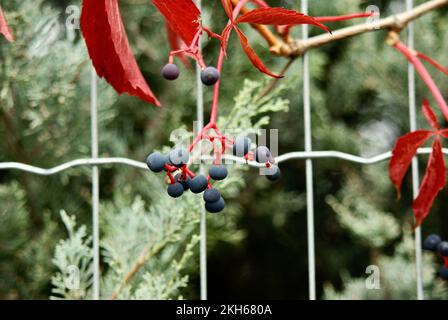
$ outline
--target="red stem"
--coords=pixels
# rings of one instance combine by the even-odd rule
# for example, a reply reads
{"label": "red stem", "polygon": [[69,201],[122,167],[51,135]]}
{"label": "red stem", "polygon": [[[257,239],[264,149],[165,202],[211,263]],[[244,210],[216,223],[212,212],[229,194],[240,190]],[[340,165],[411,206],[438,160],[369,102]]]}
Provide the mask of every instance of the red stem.
{"label": "red stem", "polygon": [[[219,79],[214,86],[213,99],[210,118],[209,122],[201,131],[195,138],[189,147],[189,153],[193,150],[197,143],[203,139],[206,134],[207,130],[213,129],[216,131],[217,135],[222,136],[216,126],[218,110],[219,100],[220,87],[221,79]],[[230,27],[239,14],[242,8],[250,1],[252,1],[256,4],[261,7],[268,6],[263,0],[241,0],[235,7],[231,18],[230,16],[227,24],[226,29]],[[225,46],[221,45],[217,65],[217,69],[222,76],[222,69],[224,60],[226,53]],[[222,39],[222,43],[226,43],[230,35],[230,31],[225,35],[227,39]],[[225,143],[223,146],[223,150],[225,150]],[[193,44],[194,42],[197,40],[193,40]]]}
{"label": "red stem", "polygon": [[445,267],[448,267],[448,257],[441,257],[443,258]]}
{"label": "red stem", "polygon": [[441,93],[439,89],[426,69],[419,59],[417,58],[417,54],[399,41],[393,46],[401,53],[412,63],[419,74],[428,87],[441,109],[446,119],[448,120],[448,106]]}
{"label": "red stem", "polygon": [[170,184],[174,184],[176,182],[172,174],[170,173],[172,172],[167,172],[167,176],[168,176],[170,180]]}
{"label": "red stem", "polygon": [[439,70],[447,75],[448,75],[448,69],[439,64],[439,63],[431,58],[420,52],[417,52],[417,56],[422,59],[426,61],[432,65]]}
{"label": "red stem", "polygon": [[[210,121],[211,124],[216,125],[217,114],[219,101],[219,97],[220,85],[221,79],[214,85],[213,100]],[[221,46],[217,65],[217,69],[221,76],[222,72],[223,61],[226,55],[225,48],[224,46]],[[241,0],[235,7],[233,11],[233,20],[235,20],[239,14],[241,10],[246,4],[248,2],[253,0]],[[230,37],[230,32],[227,32],[227,39],[222,39],[225,44],[228,40],[229,35]],[[229,18],[226,28],[232,24],[232,20]],[[257,1],[262,4],[257,4],[261,6],[266,5],[259,1]]]}

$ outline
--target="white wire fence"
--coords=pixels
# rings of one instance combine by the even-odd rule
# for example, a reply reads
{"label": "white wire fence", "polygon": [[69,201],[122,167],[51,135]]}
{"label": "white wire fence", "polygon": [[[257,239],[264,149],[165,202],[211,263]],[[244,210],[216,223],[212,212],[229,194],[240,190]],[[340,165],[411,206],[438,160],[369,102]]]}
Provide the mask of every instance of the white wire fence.
{"label": "white wire fence", "polygon": [[[91,158],[76,159],[50,168],[43,168],[17,162],[0,162],[0,170],[16,170],[38,175],[47,176],[54,175],[73,168],[83,166],[92,166],[92,200],[93,282],[92,299],[96,300],[100,298],[100,270],[99,207],[100,203],[99,194],[99,166],[122,165],[144,170],[148,170],[146,163],[126,158],[118,157],[98,158],[98,108],[97,75],[92,67],[91,78]],[[313,160],[320,159],[338,159],[362,165],[373,165],[387,160],[392,156],[390,151],[369,157],[364,157],[334,150],[322,151],[312,151],[312,136],[310,86],[309,53],[303,55],[303,89],[305,151],[290,152],[276,157],[276,162],[280,163],[293,160],[306,160],[306,184],[308,260],[309,290],[309,300],[316,300],[314,219],[313,172]],[[200,296],[202,300],[207,300],[207,266],[206,243],[206,228],[205,209],[200,212],[200,233],[201,239],[199,248],[200,252]],[[418,299],[424,299],[422,272],[421,230],[419,227],[415,233],[415,257],[416,263],[417,295]],[[409,107],[410,131],[416,130],[415,70],[410,63],[408,71]],[[204,108],[202,86],[200,79],[200,68],[197,66],[197,127],[198,133],[204,122],[203,112]],[[412,180],[414,197],[418,194],[419,184],[419,176],[417,159],[415,158],[412,164]],[[255,167],[261,167],[265,165],[230,155],[224,155],[223,158],[239,163]],[[414,34],[413,25],[411,22],[408,27],[408,44],[412,49],[414,45]],[[308,11],[308,0],[301,0],[301,10],[305,15]],[[302,30],[302,39],[308,39],[308,25],[303,25]],[[419,148],[417,154],[431,154],[431,148]],[[405,0],[407,11],[413,7],[413,0]],[[212,160],[212,156],[203,156],[201,160]],[[443,154],[448,155],[448,149],[443,149]],[[197,5],[201,7],[201,0],[196,0]]]}

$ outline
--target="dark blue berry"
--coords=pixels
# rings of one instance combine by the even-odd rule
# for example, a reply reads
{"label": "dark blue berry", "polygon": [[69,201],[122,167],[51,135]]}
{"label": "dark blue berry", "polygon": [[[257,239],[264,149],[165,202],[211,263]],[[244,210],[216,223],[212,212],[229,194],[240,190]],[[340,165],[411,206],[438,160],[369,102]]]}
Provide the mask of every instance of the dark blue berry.
{"label": "dark blue berry", "polygon": [[248,137],[244,136],[238,136],[237,138],[236,136],[233,146],[233,155],[240,157],[244,157],[249,151],[250,145],[251,145],[251,141]]}
{"label": "dark blue berry", "polygon": [[437,252],[442,256],[444,257],[448,257],[448,243],[447,241],[443,241],[441,242],[440,242],[437,248]]}
{"label": "dark blue berry", "polygon": [[204,192],[203,197],[204,201],[208,203],[213,203],[218,201],[221,197],[220,193],[217,189],[213,188],[209,188]]}
{"label": "dark blue berry", "polygon": [[181,197],[184,191],[184,188],[181,183],[177,182],[174,183],[169,185],[167,189],[168,194],[172,197],[175,198]]}
{"label": "dark blue berry", "polygon": [[277,166],[272,166],[268,169],[269,171],[267,176],[266,174],[266,178],[271,181],[273,182],[278,180],[280,178],[281,174],[280,168]]}
{"label": "dark blue berry", "polygon": [[218,81],[220,77],[220,73],[219,72],[216,68],[212,67],[206,67],[201,73],[201,80],[203,84],[209,86],[213,85]]}
{"label": "dark blue berry", "polygon": [[163,67],[162,71],[162,75],[165,79],[170,80],[176,80],[179,76],[180,72],[178,67],[174,64],[167,64]]}
{"label": "dark blue berry", "polygon": [[189,185],[191,180],[190,177],[186,176],[185,177],[180,173],[178,173],[175,177],[175,181],[181,183],[185,191],[189,189]]}
{"label": "dark blue berry", "polygon": [[426,250],[432,251],[436,251],[438,246],[441,242],[442,241],[440,237],[441,236],[435,235],[437,234],[434,234],[430,235],[424,240],[423,247]]}
{"label": "dark blue berry", "polygon": [[206,210],[211,213],[217,213],[222,211],[225,207],[225,203],[223,198],[221,196],[220,199],[218,201],[214,202],[206,202],[205,205]]}
{"label": "dark blue berry", "polygon": [[228,172],[226,166],[222,165],[212,165],[209,170],[209,173],[210,177],[214,180],[222,180],[226,178],[228,174]]}
{"label": "dark blue berry", "polygon": [[165,166],[168,162],[168,157],[159,153],[160,152],[155,152],[153,153],[152,153],[147,157],[146,162],[150,170],[154,172],[160,172],[165,169],[164,168]]}
{"label": "dark blue berry", "polygon": [[170,151],[169,155],[169,159],[170,163],[177,167],[181,167],[187,163],[189,159],[189,151],[182,147],[180,147]]}
{"label": "dark blue berry", "polygon": [[208,181],[206,177],[204,175],[200,174],[201,175],[198,175],[192,179],[191,179],[189,184],[190,190],[194,193],[200,193],[204,191],[207,187],[208,185]]}
{"label": "dark blue berry", "polygon": [[272,156],[270,150],[265,146],[260,146],[256,148],[255,153],[255,160],[260,163],[264,163],[269,162],[272,158]]}
{"label": "dark blue berry", "polygon": [[446,266],[442,266],[440,269],[439,273],[441,278],[445,280],[448,280],[448,267]]}

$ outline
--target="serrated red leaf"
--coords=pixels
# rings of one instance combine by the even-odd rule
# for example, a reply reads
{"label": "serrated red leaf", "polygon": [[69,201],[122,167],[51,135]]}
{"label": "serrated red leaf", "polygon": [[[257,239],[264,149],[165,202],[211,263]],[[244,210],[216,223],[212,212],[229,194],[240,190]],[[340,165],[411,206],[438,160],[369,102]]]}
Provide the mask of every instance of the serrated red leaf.
{"label": "serrated red leaf", "polygon": [[432,136],[435,134],[431,131],[425,130],[418,130],[407,134],[403,136],[398,139],[394,148],[392,152],[392,156],[389,165],[389,170],[390,178],[396,189],[398,199],[400,196],[400,191],[402,182],[405,175],[411,163],[412,159],[416,153],[418,148]]}
{"label": "serrated red leaf", "polygon": [[191,45],[200,26],[199,22],[200,18],[200,12],[198,8],[192,0],[151,0],[169,24],[171,28],[187,45]]}
{"label": "serrated red leaf", "polygon": [[[167,38],[171,49],[172,51],[176,51],[181,49],[183,42],[174,31],[173,31],[168,23],[166,23]],[[177,55],[181,61],[185,66],[185,67],[190,69],[192,68],[191,63],[190,63],[186,54],[182,52],[183,53],[177,54]]]}
{"label": "serrated red leaf", "polygon": [[421,184],[419,194],[413,203],[413,207],[415,218],[415,223],[414,227],[418,227],[427,216],[434,201],[437,195],[445,186],[446,182],[445,171],[445,167],[440,137],[436,136],[432,147],[432,151],[427,164],[425,175]]}
{"label": "serrated red leaf", "polygon": [[81,28],[87,47],[90,56],[97,73],[99,77],[103,77],[109,83],[110,83],[119,94],[126,93],[130,95],[138,97],[144,101],[159,106],[161,105],[150,89],[143,76],[140,70],[130,47],[121,17],[117,0],[83,0],[81,19]]}
{"label": "serrated red leaf", "polygon": [[245,23],[271,25],[289,25],[308,24],[313,25],[322,29],[327,32],[331,31],[324,25],[312,17],[303,14],[296,11],[278,7],[268,8],[260,8],[254,9],[240,16],[234,23]]}
{"label": "serrated red leaf", "polygon": [[277,75],[270,72],[249,44],[247,38],[241,30],[236,27],[235,28],[242,47],[249,59],[256,68],[262,72],[274,78],[282,78],[282,76]]}
{"label": "serrated red leaf", "polygon": [[2,9],[0,7],[0,34],[2,34],[7,40],[11,42],[14,41],[14,38],[9,26],[8,25],[3,13]]}
{"label": "serrated red leaf", "polygon": [[436,130],[439,130],[440,128],[439,124],[437,120],[436,116],[431,108],[428,100],[426,99],[425,99],[422,106],[422,110],[424,115],[426,119],[430,125],[432,127]]}

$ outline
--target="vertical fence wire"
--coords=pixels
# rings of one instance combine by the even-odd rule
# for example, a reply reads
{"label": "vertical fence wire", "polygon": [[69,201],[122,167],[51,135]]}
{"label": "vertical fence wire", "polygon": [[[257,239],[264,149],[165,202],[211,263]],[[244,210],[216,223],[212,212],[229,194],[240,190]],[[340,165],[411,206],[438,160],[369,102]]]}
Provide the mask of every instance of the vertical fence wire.
{"label": "vertical fence wire", "polygon": [[[97,166],[93,166],[92,169],[92,241],[93,263],[93,300],[99,300],[100,281],[99,260],[99,172]],[[98,158],[98,104],[97,75],[95,70],[92,65],[91,72],[91,116],[91,149],[92,158],[94,159]]]}
{"label": "vertical fence wire", "polygon": [[[207,240],[206,217],[206,212],[204,207],[202,205],[200,213],[200,243],[199,247],[200,255],[200,296],[201,300],[207,300]],[[204,114],[203,91],[203,87],[201,79],[201,69],[200,65],[196,62],[196,91],[197,111],[196,130],[198,135],[202,129],[204,125]],[[195,0],[196,4],[200,11],[202,11],[202,0]],[[201,174],[204,174],[204,167],[201,162],[199,170]],[[199,42],[199,51],[202,47],[202,41],[200,37]],[[198,145],[201,147],[201,144]]]}
{"label": "vertical fence wire", "polygon": [[[308,266],[309,288],[309,300],[316,300],[316,288],[315,265],[315,246],[314,223],[313,175],[313,163],[311,159],[306,159],[306,191],[307,213],[307,227],[308,249]],[[312,139],[311,116],[310,84],[309,54],[305,53],[303,57],[303,92],[304,114],[304,126],[305,148],[306,152],[312,152]],[[308,0],[301,0],[301,11],[304,15],[308,13]],[[309,37],[308,31],[308,27],[305,23],[302,27],[302,39],[305,40]]]}
{"label": "vertical fence wire", "polygon": [[[422,239],[421,226],[415,229],[415,250],[416,272],[416,282],[417,296],[418,300],[424,300],[422,269]],[[415,70],[413,65],[409,62],[408,67],[408,83],[409,105],[409,109],[410,131],[414,131],[417,129],[416,112],[416,98],[415,75]],[[417,197],[419,190],[419,175],[418,160],[415,156],[412,161],[412,180],[413,198]],[[410,48],[414,48],[414,27],[413,22],[409,22],[407,30],[407,43]],[[414,4],[412,0],[406,0],[406,10],[408,11],[412,9]]]}

